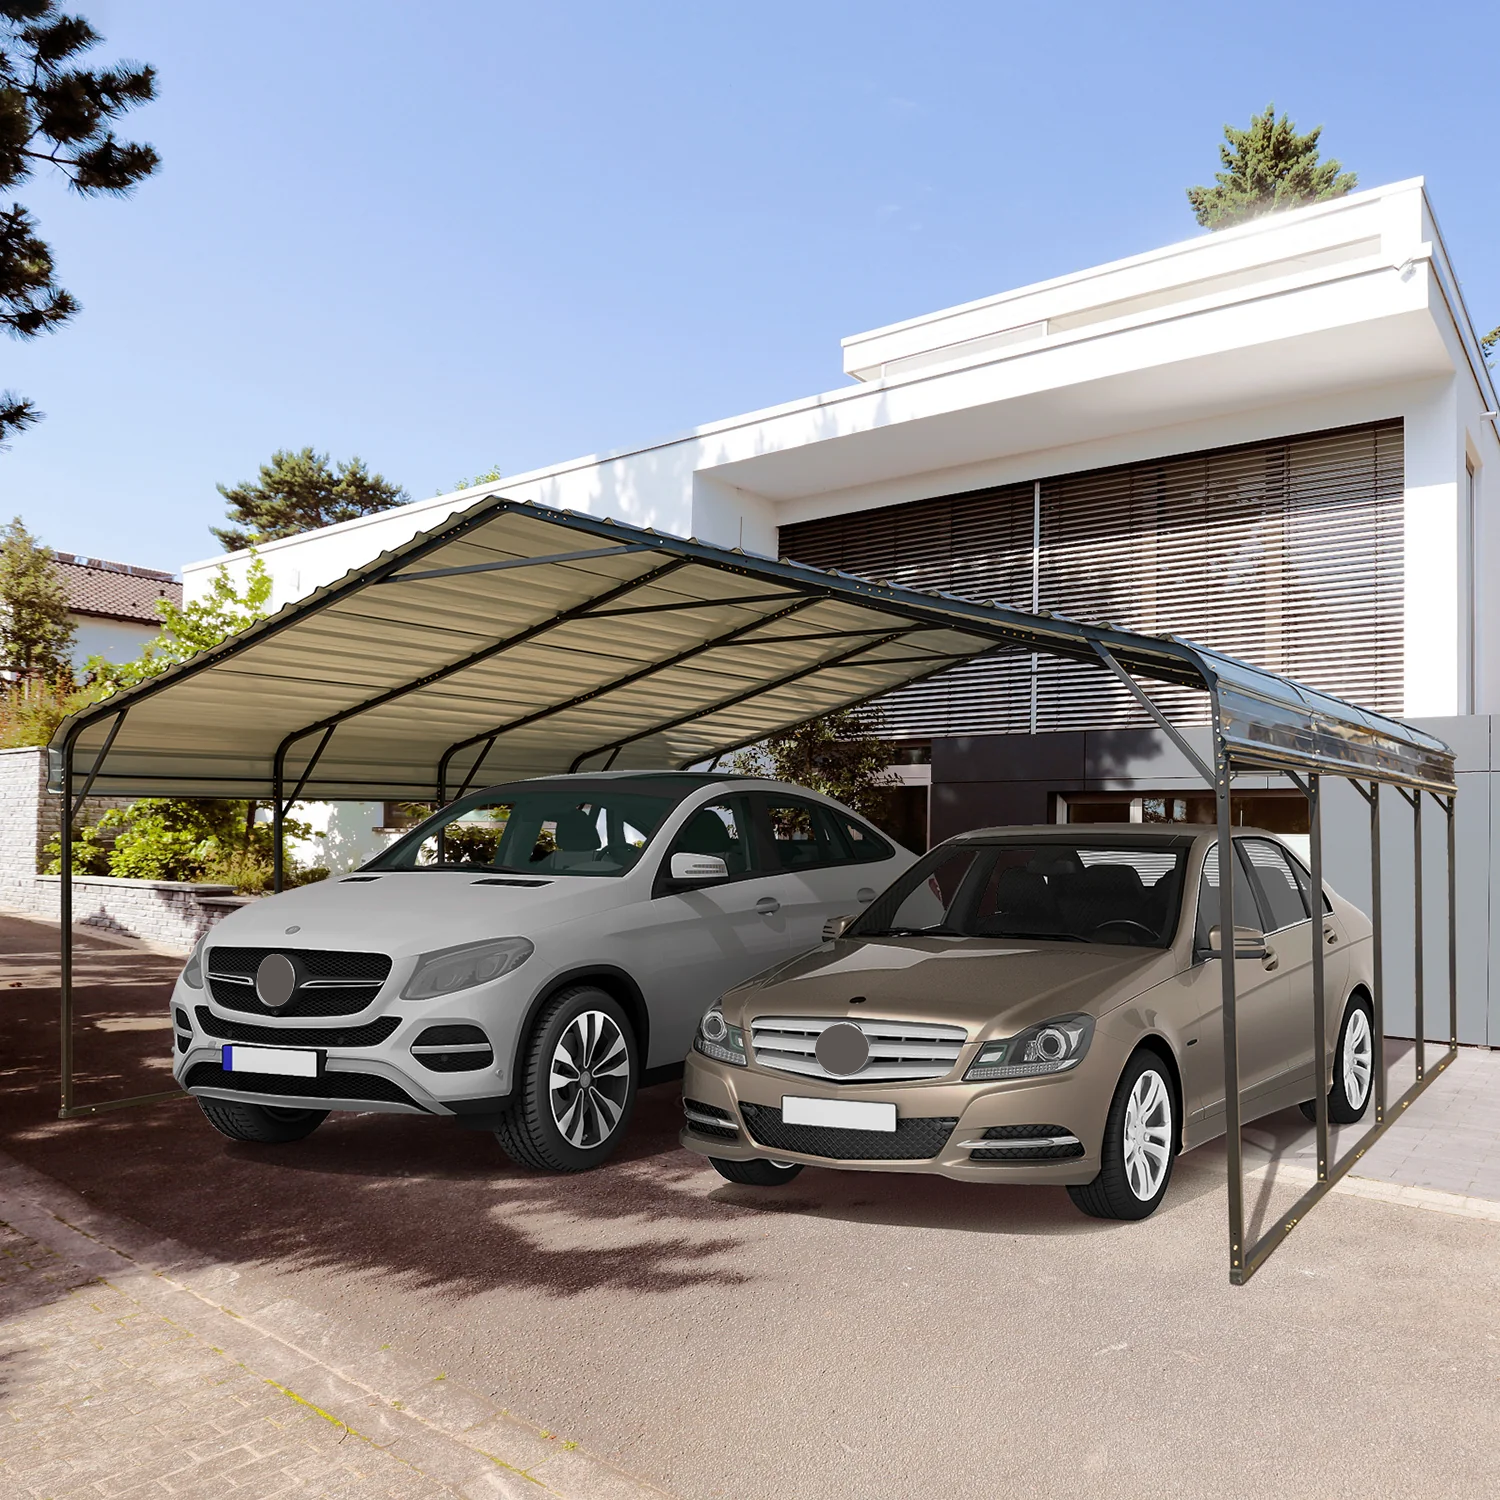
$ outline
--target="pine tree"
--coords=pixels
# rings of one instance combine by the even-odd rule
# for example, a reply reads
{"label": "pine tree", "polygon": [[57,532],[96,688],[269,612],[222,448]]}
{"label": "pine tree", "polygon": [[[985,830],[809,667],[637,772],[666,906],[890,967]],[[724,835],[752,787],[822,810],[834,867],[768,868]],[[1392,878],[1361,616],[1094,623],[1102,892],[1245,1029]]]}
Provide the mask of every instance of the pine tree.
{"label": "pine tree", "polygon": [[1264,214],[1343,196],[1357,186],[1354,172],[1344,172],[1338,160],[1320,162],[1318,147],[1322,126],[1300,136],[1285,113],[1277,120],[1273,103],[1261,114],[1252,117],[1248,130],[1239,130],[1226,124],[1219,152],[1225,171],[1215,174],[1217,187],[1193,187],[1186,191],[1200,225],[1212,229],[1228,228]]}
{"label": "pine tree", "polygon": [[24,679],[52,677],[71,671],[70,655],[77,631],[69,618],[66,591],[53,565],[53,554],[28,531],[19,516],[0,531],[0,635],[0,666]]}
{"label": "pine tree", "polygon": [[[63,14],[55,0],[0,0],[0,193],[27,181],[40,163],[58,168],[79,194],[126,194],[158,168],[158,155],[150,145],[117,141],[111,123],[128,109],[155,97],[154,69],[127,63],[92,71],[78,66],[77,57],[102,40],[84,18]],[[24,207],[14,202],[0,212],[0,323],[14,338],[31,338],[59,327],[80,309],[75,298],[56,283],[51,248],[38,237],[36,223]],[[30,401],[8,391],[0,393],[0,441],[38,421],[42,415]]]}
{"label": "pine tree", "polygon": [[230,488],[222,484],[216,487],[227,502],[228,519],[239,525],[210,529],[228,552],[389,509],[408,501],[406,492],[379,474],[370,474],[357,456],[331,469],[327,455],[306,447],[296,452],[277,450],[268,464],[261,465],[258,480]]}

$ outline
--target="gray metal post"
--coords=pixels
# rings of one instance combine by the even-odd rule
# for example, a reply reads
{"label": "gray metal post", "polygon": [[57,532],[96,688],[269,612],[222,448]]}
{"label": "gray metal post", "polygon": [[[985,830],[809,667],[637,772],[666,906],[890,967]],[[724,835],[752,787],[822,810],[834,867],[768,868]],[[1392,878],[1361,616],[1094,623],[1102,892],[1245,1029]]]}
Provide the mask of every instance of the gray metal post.
{"label": "gray metal post", "polygon": [[1320,778],[1315,772],[1307,777],[1307,798],[1309,807],[1311,876],[1316,912],[1313,925],[1312,972],[1315,1076],[1316,1083],[1315,1100],[1318,1181],[1327,1181],[1329,1154],[1328,1083],[1325,974],[1325,919],[1323,909],[1323,867]]}
{"label": "gray metal post", "polygon": [[272,824],[273,842],[273,892],[278,893],[284,889],[284,849],[283,836],[284,814],[284,750],[279,748],[275,760],[273,774]]}
{"label": "gray metal post", "polygon": [[1220,949],[1225,1089],[1225,1133],[1227,1164],[1231,1283],[1240,1284],[1244,1273],[1243,1159],[1237,1038],[1233,891],[1236,853],[1233,846],[1231,812],[1231,770],[1223,744],[1215,733],[1215,795],[1217,816],[1220,899]]}
{"label": "gray metal post", "polygon": [[60,1118],[65,1117],[73,1104],[73,1092],[72,877],[73,849],[72,829],[73,809],[73,747],[70,740],[63,748],[63,762],[60,843],[61,876],[60,889],[60,1066],[61,1088]]}
{"label": "gray metal post", "polygon": [[1449,1048],[1457,1047],[1458,1011],[1456,892],[1456,796],[1444,799],[1446,814],[1448,877],[1449,996]]}
{"label": "gray metal post", "polygon": [[1415,974],[1414,994],[1415,1016],[1415,1079],[1420,1082],[1425,1076],[1425,1026],[1424,1003],[1425,973],[1424,934],[1422,818],[1422,794],[1419,789],[1411,800],[1414,814],[1414,865]]}
{"label": "gray metal post", "polygon": [[1375,1115],[1377,1124],[1383,1123],[1386,1115],[1387,1091],[1385,1040],[1383,962],[1382,869],[1380,817],[1380,782],[1371,781],[1370,828],[1372,895],[1371,909],[1372,931],[1372,996],[1375,1066]]}

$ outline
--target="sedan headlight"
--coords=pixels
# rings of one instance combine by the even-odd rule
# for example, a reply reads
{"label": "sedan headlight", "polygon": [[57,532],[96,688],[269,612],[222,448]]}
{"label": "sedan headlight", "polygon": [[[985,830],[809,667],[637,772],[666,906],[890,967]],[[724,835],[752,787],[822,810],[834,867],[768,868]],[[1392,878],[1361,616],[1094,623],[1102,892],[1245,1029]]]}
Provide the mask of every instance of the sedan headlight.
{"label": "sedan headlight", "polygon": [[1009,1039],[984,1044],[965,1075],[966,1080],[977,1081],[1028,1077],[1065,1071],[1077,1065],[1086,1054],[1094,1031],[1094,1017],[1075,1014],[1053,1019],[1030,1028]]}
{"label": "sedan headlight", "polygon": [[206,940],[206,936],[195,945],[182,973],[182,979],[189,986],[199,990],[203,987],[202,959],[203,950]]}
{"label": "sedan headlight", "polygon": [[401,999],[424,1000],[448,994],[494,980],[514,970],[534,952],[534,944],[522,937],[510,937],[454,946],[422,955],[401,993]]}
{"label": "sedan headlight", "polygon": [[693,1043],[695,1050],[711,1058],[737,1066],[747,1066],[747,1059],[742,1028],[727,1024],[719,1005],[715,1005],[708,1010],[701,1020]]}

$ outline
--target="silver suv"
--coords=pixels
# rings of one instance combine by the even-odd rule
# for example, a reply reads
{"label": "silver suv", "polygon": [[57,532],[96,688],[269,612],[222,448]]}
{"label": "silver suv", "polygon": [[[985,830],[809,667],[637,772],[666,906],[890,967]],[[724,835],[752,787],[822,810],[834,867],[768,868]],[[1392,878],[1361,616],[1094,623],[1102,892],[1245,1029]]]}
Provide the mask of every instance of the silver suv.
{"label": "silver suv", "polygon": [[818,945],[827,919],[857,912],[914,860],[840,803],[788,784],[739,777],[637,772],[539,778],[472,792],[421,823],[358,872],[262,899],[226,918],[201,940],[173,990],[174,1075],[220,1132],[238,1141],[281,1142],[304,1138],[334,1109],[439,1114],[494,1133],[515,1161],[545,1170],[582,1171],[607,1157],[626,1128],[640,1078],[682,1062],[706,1007],[749,976]]}

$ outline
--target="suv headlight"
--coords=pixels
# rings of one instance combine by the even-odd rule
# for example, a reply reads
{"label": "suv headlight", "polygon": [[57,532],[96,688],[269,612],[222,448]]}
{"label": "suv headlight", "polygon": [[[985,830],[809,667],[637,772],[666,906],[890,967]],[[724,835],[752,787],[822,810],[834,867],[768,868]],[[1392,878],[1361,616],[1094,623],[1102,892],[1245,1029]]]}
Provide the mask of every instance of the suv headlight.
{"label": "suv headlight", "polygon": [[737,1066],[746,1066],[747,1062],[742,1028],[727,1024],[720,1007],[716,1004],[707,1011],[701,1020],[693,1044],[695,1049],[704,1055]]}
{"label": "suv headlight", "polygon": [[494,980],[514,970],[534,952],[534,944],[522,937],[510,937],[454,946],[422,955],[401,993],[401,999],[423,1000],[448,994]]}
{"label": "suv headlight", "polygon": [[203,986],[202,957],[206,936],[198,941],[188,959],[181,976],[184,982],[191,987],[200,990]]}
{"label": "suv headlight", "polygon": [[1094,1031],[1094,1017],[1074,1014],[1056,1018],[1030,1028],[1009,1039],[985,1043],[964,1076],[969,1082],[1034,1076],[1065,1071],[1077,1065],[1086,1054]]}

